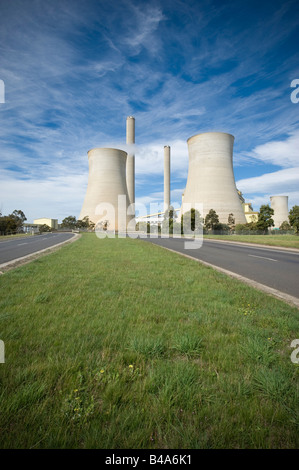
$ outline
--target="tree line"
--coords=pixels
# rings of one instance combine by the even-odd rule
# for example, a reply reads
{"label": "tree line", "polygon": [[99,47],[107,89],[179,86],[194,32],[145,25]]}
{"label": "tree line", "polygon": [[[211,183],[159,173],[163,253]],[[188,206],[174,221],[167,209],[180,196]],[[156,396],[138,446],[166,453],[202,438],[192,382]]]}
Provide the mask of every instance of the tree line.
{"label": "tree line", "polygon": [[3,235],[22,233],[23,231],[23,225],[24,223],[27,219],[23,211],[21,210],[14,210],[11,214],[7,215],[2,215],[1,211],[0,214],[0,234]]}
{"label": "tree line", "polygon": [[[254,233],[261,234],[268,234],[270,229],[274,226],[274,221],[272,217],[275,211],[268,205],[261,205],[257,221],[244,224],[235,224],[234,213],[228,214],[228,219],[226,224],[220,223],[218,215],[214,209],[210,210],[204,219],[199,212],[193,208],[189,211],[182,215],[180,221],[176,221],[175,210],[171,205],[165,213],[163,221],[155,227],[148,222],[141,222],[137,223],[137,230],[143,230],[148,232],[158,231],[158,233],[180,234],[201,233],[212,233],[217,232],[223,234],[235,233],[242,234]],[[279,228],[282,231],[292,231],[296,234],[299,234],[299,206],[294,206],[289,213],[289,220],[283,222]]]}
{"label": "tree line", "polygon": [[86,216],[82,219],[77,220],[75,216],[68,216],[62,220],[62,222],[59,226],[60,228],[73,229],[89,230],[93,230],[95,226],[94,222],[90,221],[88,216]]}
{"label": "tree line", "polygon": [[[219,217],[214,209],[210,210],[204,219],[198,210],[192,209],[181,216],[181,220],[177,222],[174,208],[171,205],[164,215],[164,220],[155,228],[158,232],[173,234],[184,234],[200,232],[207,233],[211,232],[228,233],[237,233],[242,234],[249,233],[256,233],[267,234],[274,225],[273,215],[275,211],[268,205],[261,205],[257,221],[244,224],[236,224],[233,213],[229,214],[227,224],[220,223]],[[0,211],[0,235],[23,233],[23,225],[27,218],[22,210],[14,210],[10,215],[3,215]],[[58,228],[67,229],[94,230],[96,224],[89,220],[88,216],[77,220],[75,216],[69,216],[63,219]],[[299,234],[299,206],[295,204],[289,213],[289,220],[284,221],[279,228],[282,231],[292,231],[296,234]],[[149,222],[139,222],[135,225],[137,230],[143,230],[149,232],[155,229]],[[47,225],[43,225],[39,227],[39,232],[45,232],[53,230]]]}

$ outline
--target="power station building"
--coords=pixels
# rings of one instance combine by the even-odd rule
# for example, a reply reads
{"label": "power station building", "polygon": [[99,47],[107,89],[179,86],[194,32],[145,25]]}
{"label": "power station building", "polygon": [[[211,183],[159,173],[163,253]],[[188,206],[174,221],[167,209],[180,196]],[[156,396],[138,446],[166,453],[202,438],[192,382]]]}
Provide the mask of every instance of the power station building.
{"label": "power station building", "polygon": [[[126,176],[127,154],[124,150],[109,148],[96,148],[88,151],[89,171],[88,184],[83,206],[80,213],[79,219],[83,219],[87,215],[90,220],[96,224],[102,223],[102,228],[111,231],[125,231],[129,222],[128,211],[129,199]],[[120,201],[119,196],[124,196]]]}
{"label": "power station building", "polygon": [[[257,220],[258,213],[254,212],[250,203],[246,203],[241,193],[236,189],[233,167],[233,154],[234,136],[230,134],[221,132],[205,132],[191,137],[187,140],[189,163],[187,182],[182,198],[182,205],[180,210],[175,210],[179,217],[190,208],[200,204],[202,208],[201,216],[205,217],[212,208],[218,215],[220,223],[227,224],[233,218],[235,225]],[[117,231],[135,230],[135,223],[138,219],[153,221],[156,217],[159,221],[165,215],[161,212],[135,218],[135,120],[134,116],[128,116],[126,122],[126,151],[114,148],[95,148],[88,151],[89,172],[87,190],[79,218],[82,219],[86,216],[96,224],[96,229],[101,227],[106,230]],[[171,170],[170,146],[164,145],[164,212],[169,209],[171,202],[170,198]],[[274,210],[275,227],[279,227],[282,222],[288,219],[287,196],[272,196],[271,205]]]}
{"label": "power station building", "polygon": [[35,219],[33,222],[33,224],[38,226],[43,225],[48,225],[49,227],[49,228],[57,230],[58,228],[58,219],[42,218],[38,218],[40,219]]}
{"label": "power station building", "polygon": [[280,225],[285,221],[289,222],[289,217],[288,219],[289,214],[288,207],[288,196],[272,196],[271,198],[270,196],[271,207],[274,211],[274,215],[272,217],[274,221],[274,227],[275,229],[279,229]]}
{"label": "power station building", "polygon": [[227,224],[229,215],[232,214],[236,224],[245,224],[246,220],[235,182],[233,168],[233,151],[234,137],[230,134],[218,132],[207,132],[190,137],[187,142],[189,155],[189,165],[187,182],[184,194],[182,209],[182,213],[185,213],[184,206],[186,203],[194,207],[197,202],[203,204],[203,218],[213,208],[218,215],[220,223]]}

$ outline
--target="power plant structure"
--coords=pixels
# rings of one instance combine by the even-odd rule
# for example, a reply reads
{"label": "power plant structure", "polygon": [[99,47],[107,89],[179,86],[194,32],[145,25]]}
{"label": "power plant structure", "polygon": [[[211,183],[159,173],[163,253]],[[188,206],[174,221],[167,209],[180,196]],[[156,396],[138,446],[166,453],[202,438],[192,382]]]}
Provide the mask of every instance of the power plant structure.
{"label": "power plant structure", "polygon": [[274,228],[277,229],[279,228],[281,224],[285,221],[289,222],[289,217],[288,219],[289,214],[288,207],[288,196],[271,196],[270,199],[271,207],[274,211],[274,215],[272,217],[274,221]]}
{"label": "power plant structure", "polygon": [[126,176],[127,188],[129,200],[129,204],[131,205],[133,204],[132,216],[134,217],[135,213],[135,157],[134,153],[131,153],[133,145],[135,144],[135,118],[132,116],[128,116],[126,122],[126,142],[130,150],[127,155],[126,170]]}
{"label": "power plant structure", "polygon": [[168,210],[170,206],[170,146],[164,146],[164,212]]}
{"label": "power plant structure", "polygon": [[[234,224],[246,224],[247,220],[245,215],[247,204],[236,187],[233,168],[233,154],[234,136],[230,134],[221,132],[205,132],[190,137],[187,141],[189,160],[187,183],[182,199],[181,209],[175,209],[178,218],[185,212],[199,204],[203,210],[199,213],[204,219],[211,209],[215,210],[219,218],[219,223],[226,224],[233,219]],[[86,216],[100,228],[110,231],[135,231],[135,120],[134,116],[128,116],[126,122],[126,151],[115,148],[95,148],[88,151],[89,172],[87,189],[79,219],[82,219]],[[170,206],[171,165],[170,146],[165,144],[164,149],[164,212],[140,217],[163,217]],[[271,196],[271,206],[274,210],[274,216],[275,228],[279,228],[282,222],[288,219],[288,196]],[[257,215],[251,208],[249,216]]]}
{"label": "power plant structure", "polygon": [[[124,150],[109,148],[96,148],[88,151],[89,173],[87,189],[82,209],[79,218],[82,219],[86,216],[97,225],[98,224],[106,225],[105,229],[111,231],[125,231],[130,218],[127,214],[129,202],[129,198],[127,189],[126,172],[127,154]],[[125,203],[119,207],[119,196],[125,196]],[[119,220],[123,221],[119,226]]]}
{"label": "power plant structure", "polygon": [[230,134],[219,132],[207,132],[192,136],[187,141],[189,156],[189,165],[187,182],[184,194],[182,209],[182,213],[185,213],[184,204],[187,203],[194,207],[196,203],[203,205],[203,212],[202,217],[206,217],[210,209],[214,209],[219,217],[219,223],[227,224],[229,215],[233,214],[235,224],[245,224],[246,220],[244,212],[237,190],[234,177],[233,166],[233,152],[234,136]]}

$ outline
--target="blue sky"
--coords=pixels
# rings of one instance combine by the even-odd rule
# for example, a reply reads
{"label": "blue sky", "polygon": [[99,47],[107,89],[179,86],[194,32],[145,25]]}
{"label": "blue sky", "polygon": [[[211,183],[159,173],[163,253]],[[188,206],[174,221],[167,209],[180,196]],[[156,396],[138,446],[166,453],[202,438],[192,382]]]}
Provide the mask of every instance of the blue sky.
{"label": "blue sky", "polygon": [[299,78],[298,42],[299,4],[297,0],[284,1],[148,0],[67,0],[0,0],[0,79],[5,85],[5,102],[0,104],[0,209],[5,214],[21,208],[29,221],[41,217],[63,218],[69,215],[79,216],[87,185],[88,171],[87,151],[94,147],[111,147],[124,148],[126,117],[132,114],[136,120],[136,200],[147,204],[163,201],[163,146],[171,145],[171,200],[179,208],[188,173],[188,158],[187,139],[198,132],[221,131],[235,135],[234,169],[237,186],[256,210],[273,195],[289,195],[289,208],[299,203],[299,104],[291,101],[291,81]]}

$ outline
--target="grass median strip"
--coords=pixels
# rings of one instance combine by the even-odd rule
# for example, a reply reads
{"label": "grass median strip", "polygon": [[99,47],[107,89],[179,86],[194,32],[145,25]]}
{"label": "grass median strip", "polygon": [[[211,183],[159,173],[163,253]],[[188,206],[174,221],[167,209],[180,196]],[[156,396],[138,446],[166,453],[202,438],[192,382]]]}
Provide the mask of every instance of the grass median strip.
{"label": "grass median strip", "polygon": [[204,235],[204,239],[213,239],[218,240],[240,242],[254,244],[259,244],[267,246],[291,248],[299,249],[299,236],[295,235],[237,235]]}
{"label": "grass median strip", "polygon": [[0,448],[281,448],[298,447],[298,365],[291,361],[291,341],[298,336],[299,327],[298,310],[198,263],[139,240],[125,239],[99,239],[93,234],[86,234],[76,242],[50,255],[7,273],[0,278],[0,338],[5,344],[5,364],[0,364]]}

